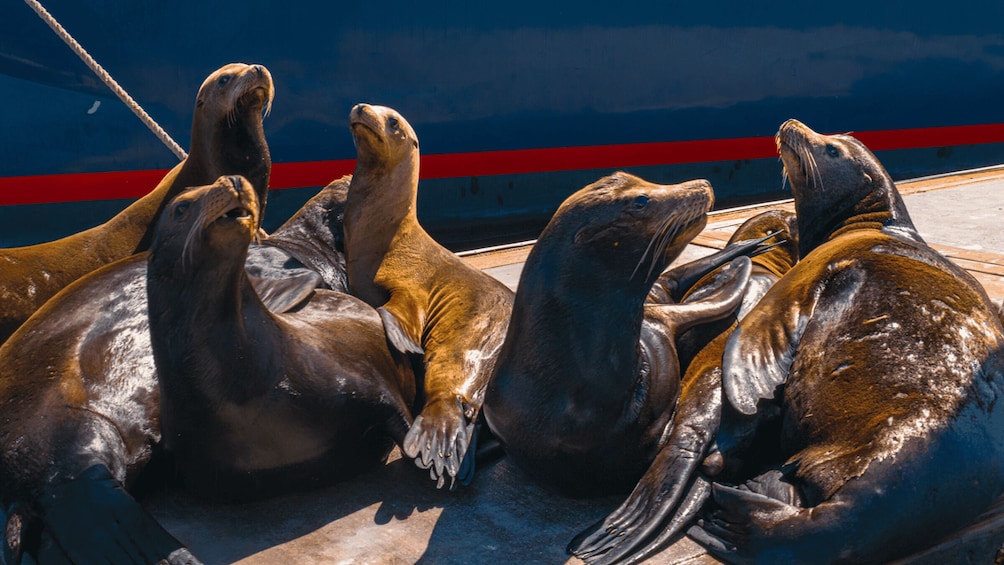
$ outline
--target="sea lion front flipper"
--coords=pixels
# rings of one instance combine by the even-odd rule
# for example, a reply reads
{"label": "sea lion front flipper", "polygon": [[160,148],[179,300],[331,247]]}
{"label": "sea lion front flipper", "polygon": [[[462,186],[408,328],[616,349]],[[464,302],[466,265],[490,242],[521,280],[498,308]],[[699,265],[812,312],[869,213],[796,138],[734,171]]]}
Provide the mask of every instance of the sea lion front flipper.
{"label": "sea lion front flipper", "polygon": [[468,484],[474,473],[473,460],[468,460],[469,451],[475,424],[467,420],[462,403],[458,398],[454,402],[446,401],[431,401],[426,404],[414,422],[404,442],[404,453],[415,461],[417,467],[430,470],[430,477],[437,482],[437,488],[442,488],[446,483],[446,477],[450,480],[449,488],[453,490],[455,479],[465,479],[464,485]]}
{"label": "sea lion front flipper", "polygon": [[424,350],[418,341],[409,334],[397,316],[386,305],[376,309],[382,320],[385,332],[389,343],[399,351],[406,354],[409,353],[420,355],[424,354]]}
{"label": "sea lion front flipper", "polygon": [[316,272],[303,269],[280,278],[262,278],[248,275],[248,278],[259,297],[267,308],[274,313],[284,313],[294,308],[309,298],[317,288],[323,287],[323,281],[320,275]]}
{"label": "sea lion front flipper", "polygon": [[43,563],[55,562],[88,563],[148,563],[163,562],[173,565],[195,565],[201,563],[196,557],[152,518],[123,488],[112,476],[104,465],[94,465],[75,478],[48,491],[40,500],[45,535],[54,543],[43,543],[39,549],[38,562]]}
{"label": "sea lion front flipper", "polygon": [[775,397],[776,389],[786,381],[798,345],[810,317],[802,312],[811,311],[812,304],[800,304],[798,299],[788,299],[805,294],[789,288],[791,279],[785,278],[780,279],[739,324],[726,344],[722,362],[723,374],[723,389],[729,403],[740,413],[747,416],[756,414],[761,400],[772,401]]}
{"label": "sea lion front flipper", "polygon": [[748,257],[738,257],[714,274],[715,279],[708,285],[708,291],[695,300],[679,304],[661,304],[649,303],[645,304],[645,320],[654,321],[664,324],[675,338],[688,329],[698,324],[716,321],[727,316],[740,306],[750,277],[752,265]]}

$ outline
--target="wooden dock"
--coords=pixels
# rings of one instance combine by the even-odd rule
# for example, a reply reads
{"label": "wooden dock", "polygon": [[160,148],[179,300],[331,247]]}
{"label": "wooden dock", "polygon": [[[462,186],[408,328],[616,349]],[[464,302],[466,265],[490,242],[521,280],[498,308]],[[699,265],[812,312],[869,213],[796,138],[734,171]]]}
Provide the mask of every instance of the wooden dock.
{"label": "wooden dock", "polygon": [[[394,451],[388,464],[370,474],[330,488],[281,497],[252,504],[227,505],[204,502],[176,489],[158,493],[143,502],[163,524],[207,563],[385,564],[580,563],[565,554],[564,547],[579,530],[604,517],[621,502],[622,496],[581,501],[560,497],[533,483],[505,459],[479,470],[472,485],[454,492],[436,491],[427,475]],[[899,183],[909,211],[923,237],[934,247],[973,274],[996,301],[1004,300],[1004,236],[997,228],[998,218],[1004,218],[1004,169],[995,169]],[[739,224],[765,206],[712,213],[707,228],[687,250],[685,260],[720,248]],[[467,260],[515,288],[529,244],[465,255]],[[717,563],[686,537],[651,560],[655,564],[698,564]],[[966,541],[983,540],[971,563],[993,562],[998,520]],[[926,556],[917,562],[933,563],[944,562],[945,553]],[[769,206],[792,206],[789,201]]]}

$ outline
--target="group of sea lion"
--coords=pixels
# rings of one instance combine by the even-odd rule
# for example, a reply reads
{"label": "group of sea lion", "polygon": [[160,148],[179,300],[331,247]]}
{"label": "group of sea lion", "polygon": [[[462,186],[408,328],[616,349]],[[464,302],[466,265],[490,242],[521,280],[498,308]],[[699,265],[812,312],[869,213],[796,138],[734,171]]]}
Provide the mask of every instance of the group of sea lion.
{"label": "group of sea lion", "polygon": [[148,515],[130,493],[159,463],[199,495],[238,501],[337,481],[383,463],[395,444],[440,486],[472,483],[479,435],[491,435],[526,474],[568,496],[632,492],[620,508],[573,540],[568,551],[592,563],[640,562],[686,533],[726,562],[877,562],[909,556],[972,523],[1004,493],[1004,415],[995,403],[1004,385],[1004,330],[997,310],[977,281],[922,242],[894,185],[876,157],[851,136],[823,136],[794,120],[783,123],[776,139],[797,212],[766,212],[741,225],[723,251],[684,265],[670,265],[704,227],[715,198],[706,180],[660,186],[620,171],[577,191],[561,205],[528,256],[516,293],[437,244],[418,223],[419,142],[410,124],[392,108],[357,104],[348,116],[358,155],[354,175],[333,181],[272,235],[261,231],[271,165],[262,123],[273,102],[272,76],[260,65],[230,64],[209,75],[197,94],[190,155],[148,195],[102,226],[53,243],[0,251],[9,264],[0,275],[0,410],[0,494],[6,519],[3,560],[17,564],[26,553],[39,562],[198,563],[199,559]]}

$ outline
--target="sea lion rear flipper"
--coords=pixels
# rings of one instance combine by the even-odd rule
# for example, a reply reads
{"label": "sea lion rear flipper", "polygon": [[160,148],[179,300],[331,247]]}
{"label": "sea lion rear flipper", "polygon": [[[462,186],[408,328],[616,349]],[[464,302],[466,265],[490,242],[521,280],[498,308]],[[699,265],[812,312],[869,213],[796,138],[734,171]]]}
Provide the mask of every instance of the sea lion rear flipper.
{"label": "sea lion rear flipper", "polygon": [[739,257],[715,274],[716,280],[707,286],[708,292],[702,294],[698,299],[679,304],[658,304],[650,303],[645,305],[645,320],[656,321],[665,324],[672,334],[677,337],[688,329],[698,324],[720,320],[735,311],[741,304],[751,272],[752,265],[748,257]]}
{"label": "sea lion rear flipper", "polygon": [[45,535],[49,542],[40,544],[38,559],[39,563],[60,562],[83,563],[105,562],[112,563],[147,563],[164,562],[173,565],[195,565],[201,563],[136,502],[112,476],[104,465],[94,465],[72,480],[57,486],[46,493],[40,502]]}
{"label": "sea lion rear flipper", "polygon": [[812,519],[806,516],[803,509],[754,491],[714,483],[711,489],[716,509],[696,526],[688,531],[689,535],[708,550],[714,556],[729,562],[743,563],[752,558],[758,550],[753,542],[775,537],[772,528],[777,527],[777,537],[786,538],[791,532],[783,525],[794,521],[793,526],[808,533],[832,521],[829,517],[820,517],[819,524],[813,524]]}
{"label": "sea lion rear flipper", "polygon": [[667,290],[673,299],[678,302],[695,283],[706,275],[719,267],[740,256],[754,256],[767,251],[774,246],[763,244],[769,239],[775,237],[778,233],[772,233],[759,238],[729,243],[725,248],[708,255],[681,265],[675,266],[663,273],[656,282]]}
{"label": "sea lion rear flipper", "polygon": [[284,313],[294,308],[310,297],[317,288],[323,287],[323,281],[319,273],[304,269],[281,278],[260,278],[248,275],[249,280],[265,306],[274,313]]}
{"label": "sea lion rear flipper", "polygon": [[697,472],[715,437],[721,414],[721,383],[720,360],[726,337],[723,333],[697,355],[689,370],[673,420],[673,426],[668,439],[645,474],[627,499],[605,519],[579,534],[568,546],[568,552],[594,563],[620,562],[624,558],[630,563],[639,562],[659,551],[683,532],[697,514],[710,493],[710,483]]}
{"label": "sea lion rear flipper", "polygon": [[387,305],[376,309],[382,320],[385,332],[389,343],[398,350],[403,353],[411,353],[422,355],[424,350],[418,342],[409,335],[395,314],[388,309]]}

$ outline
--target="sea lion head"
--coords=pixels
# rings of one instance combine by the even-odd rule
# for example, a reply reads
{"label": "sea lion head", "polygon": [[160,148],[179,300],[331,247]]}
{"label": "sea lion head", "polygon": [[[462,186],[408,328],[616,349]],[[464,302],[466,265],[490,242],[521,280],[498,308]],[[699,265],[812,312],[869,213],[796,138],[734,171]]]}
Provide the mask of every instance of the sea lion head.
{"label": "sea lion head", "polygon": [[796,213],[785,210],[768,210],[750,218],[738,227],[729,240],[729,244],[746,240],[756,240],[772,234],[775,236],[766,242],[772,246],[768,251],[756,255],[751,258],[754,264],[759,264],[780,276],[787,272],[798,260],[798,230]]}
{"label": "sea lion head", "polygon": [[560,234],[559,245],[571,245],[577,252],[563,255],[579,257],[577,272],[568,274],[573,277],[586,276],[600,269],[610,273],[610,284],[626,284],[630,281],[647,292],[662,271],[705,226],[707,213],[711,210],[714,200],[712,187],[707,180],[695,180],[673,185],[658,185],[624,172],[616,172],[580,190],[565,200],[546,229],[544,234]]}
{"label": "sea lion head", "polygon": [[259,203],[254,187],[242,176],[225,176],[210,185],[190,188],[173,199],[161,215],[151,250],[151,265],[169,265],[174,272],[188,272],[201,269],[203,265],[236,264],[243,266],[248,246],[257,233],[259,218]]}
{"label": "sea lion head", "polygon": [[192,128],[191,150],[186,162],[187,177],[199,180],[181,186],[200,184],[225,175],[241,174],[255,187],[262,212],[266,205],[271,159],[263,127],[263,119],[270,111],[274,95],[274,86],[269,70],[258,64],[231,63],[216,70],[205,79],[197,95]]}
{"label": "sea lion head", "polygon": [[837,233],[858,227],[895,227],[915,233],[911,220],[891,178],[880,162],[864,144],[849,135],[824,135],[817,133],[797,120],[791,119],[781,125],[775,140],[795,201],[799,234],[799,252],[803,257],[811,250]]}
{"label": "sea lion head", "polygon": [[205,79],[198,92],[196,100],[196,108],[205,108],[209,119],[214,122],[225,121],[232,126],[241,117],[258,115],[261,119],[269,114],[274,97],[274,84],[270,73],[266,67],[257,64],[231,63],[216,70]]}
{"label": "sea lion head", "polygon": [[417,135],[409,123],[396,111],[388,107],[364,104],[357,104],[350,112],[350,127],[357,150],[357,158],[360,164],[368,168],[383,169],[392,169],[402,162],[417,157],[419,145]]}

